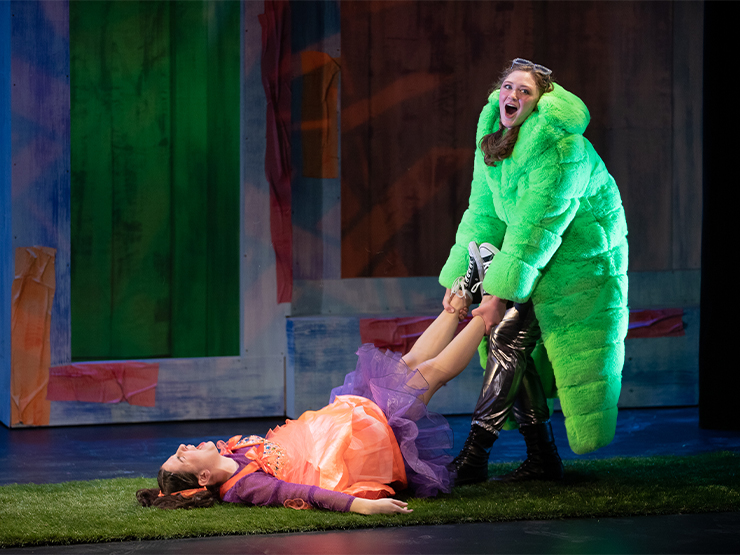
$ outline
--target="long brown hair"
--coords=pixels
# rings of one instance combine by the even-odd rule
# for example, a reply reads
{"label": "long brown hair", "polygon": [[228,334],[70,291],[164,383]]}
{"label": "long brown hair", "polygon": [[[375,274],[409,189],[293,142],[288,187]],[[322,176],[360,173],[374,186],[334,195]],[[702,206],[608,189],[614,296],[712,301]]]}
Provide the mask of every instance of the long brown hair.
{"label": "long brown hair", "polygon": [[137,499],[141,505],[147,507],[151,506],[162,509],[188,509],[212,506],[219,498],[219,486],[210,486],[206,490],[198,492],[191,496],[185,496],[176,492],[199,488],[197,476],[191,473],[175,472],[170,472],[160,468],[157,479],[160,488],[141,489],[136,492]]}
{"label": "long brown hair", "polygon": [[[501,125],[497,131],[484,136],[481,140],[479,145],[484,155],[484,161],[486,165],[491,166],[511,156],[518,137],[520,125],[508,130]],[[545,73],[536,69],[538,66],[530,63],[526,64],[518,63],[516,59],[502,73],[494,87],[489,91],[489,95],[501,87],[506,78],[514,71],[527,71],[532,75],[541,98],[542,95],[553,90],[554,81],[551,73]]]}

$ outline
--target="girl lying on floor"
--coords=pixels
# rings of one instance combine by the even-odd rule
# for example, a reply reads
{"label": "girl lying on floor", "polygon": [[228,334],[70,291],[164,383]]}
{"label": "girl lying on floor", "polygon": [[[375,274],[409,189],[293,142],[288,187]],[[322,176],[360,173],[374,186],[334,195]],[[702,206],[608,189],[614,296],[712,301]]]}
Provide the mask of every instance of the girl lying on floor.
{"label": "girl lying on floor", "polygon": [[[142,505],[167,509],[211,506],[216,500],[254,505],[281,505],[292,508],[315,508],[364,514],[409,513],[407,503],[390,498],[396,491],[408,488],[419,498],[450,491],[454,479],[447,467],[453,458],[446,453],[452,446],[452,432],[445,418],[427,410],[427,404],[435,392],[464,369],[475,353],[488,325],[473,311],[474,317],[458,335],[454,336],[460,318],[466,314],[471,295],[454,296],[453,306],[457,312],[442,312],[405,355],[383,352],[370,345],[363,345],[358,352],[357,369],[347,375],[344,384],[332,391],[331,404],[317,411],[309,411],[270,432],[265,436],[233,437],[227,441],[205,442],[197,446],[183,445],[162,465],[158,475],[159,489],[145,489],[137,491],[137,498]],[[475,284],[465,283],[463,292]]]}

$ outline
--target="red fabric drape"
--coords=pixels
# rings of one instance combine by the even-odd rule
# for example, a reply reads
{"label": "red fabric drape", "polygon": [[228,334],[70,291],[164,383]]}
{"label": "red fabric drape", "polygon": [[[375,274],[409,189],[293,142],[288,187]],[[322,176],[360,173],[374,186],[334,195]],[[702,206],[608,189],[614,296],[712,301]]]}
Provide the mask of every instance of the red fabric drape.
{"label": "red fabric drape", "polygon": [[265,13],[259,16],[262,32],[262,53],[261,64],[262,80],[267,102],[265,171],[270,187],[270,215],[271,235],[276,258],[277,303],[291,302],[293,277],[292,264],[291,176],[291,147],[290,142],[291,120],[291,92],[290,87],[291,67],[290,20],[289,2],[265,0],[264,5]]}
{"label": "red fabric drape", "polygon": [[637,338],[658,337],[668,337],[681,336],[685,335],[683,323],[683,309],[679,308],[668,308],[670,309],[646,310],[634,311],[630,312],[629,328],[628,330],[627,339]]}
{"label": "red fabric drape", "polygon": [[[426,329],[434,321],[436,317],[423,317],[377,318],[366,318],[360,320],[361,343],[371,343],[382,349],[389,349],[395,352],[408,353],[416,341]],[[460,323],[455,333],[459,333],[472,318],[470,316]]]}

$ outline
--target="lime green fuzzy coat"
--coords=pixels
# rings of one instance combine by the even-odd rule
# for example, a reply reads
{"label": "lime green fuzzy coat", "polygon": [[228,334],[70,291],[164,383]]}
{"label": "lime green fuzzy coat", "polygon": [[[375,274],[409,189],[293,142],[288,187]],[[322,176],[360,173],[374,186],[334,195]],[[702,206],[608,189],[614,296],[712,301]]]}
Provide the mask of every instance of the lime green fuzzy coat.
{"label": "lime green fuzzy coat", "polygon": [[[449,288],[457,277],[465,274],[468,262],[467,247],[470,241],[493,243],[502,250],[494,259],[482,283],[486,291],[501,298],[521,302],[531,299],[542,330],[542,341],[547,357],[541,349],[534,356],[548,396],[559,396],[571,448],[576,454],[586,453],[610,443],[614,435],[628,321],[627,296],[627,226],[617,185],[589,141],[582,137],[590,118],[587,108],[579,98],[556,84],[554,91],[543,95],[534,111],[522,126],[512,155],[492,168],[485,165],[480,147],[476,150],[470,202],[457,231],[456,242],[440,275],[440,284]],[[479,118],[476,141],[499,128],[498,91],[494,91]]]}

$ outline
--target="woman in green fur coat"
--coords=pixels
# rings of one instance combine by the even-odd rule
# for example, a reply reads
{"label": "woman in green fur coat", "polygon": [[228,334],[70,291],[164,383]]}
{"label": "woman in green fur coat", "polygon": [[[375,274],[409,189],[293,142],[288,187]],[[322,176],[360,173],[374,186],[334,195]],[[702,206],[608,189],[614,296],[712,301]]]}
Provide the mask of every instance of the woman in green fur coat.
{"label": "woman in green fur coat", "polygon": [[[514,416],[527,444],[528,457],[522,466],[503,480],[556,479],[562,476],[562,465],[554,444],[545,397],[559,397],[571,449],[579,455],[609,444],[614,437],[628,320],[627,297],[627,227],[617,185],[589,141],[582,136],[591,117],[583,101],[553,82],[550,69],[517,58],[503,75],[481,113],[477,129],[474,171],[469,206],[462,218],[451,253],[441,273],[439,282],[447,288],[445,307],[455,280],[465,274],[470,259],[477,258],[479,271],[466,274],[463,289],[471,289],[478,278],[485,293],[495,298],[472,313],[482,315],[492,328],[484,386],[475,410],[469,438],[455,462],[459,484],[486,480],[488,452],[507,418]],[[498,253],[481,267],[476,245],[484,243]]]}

